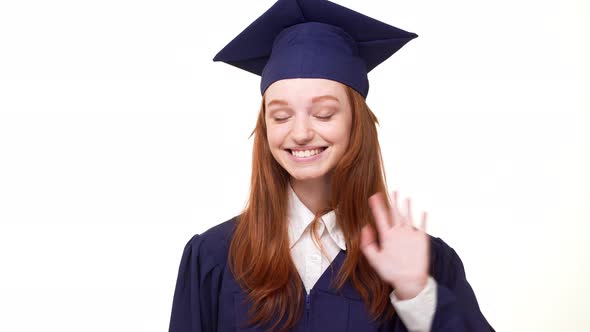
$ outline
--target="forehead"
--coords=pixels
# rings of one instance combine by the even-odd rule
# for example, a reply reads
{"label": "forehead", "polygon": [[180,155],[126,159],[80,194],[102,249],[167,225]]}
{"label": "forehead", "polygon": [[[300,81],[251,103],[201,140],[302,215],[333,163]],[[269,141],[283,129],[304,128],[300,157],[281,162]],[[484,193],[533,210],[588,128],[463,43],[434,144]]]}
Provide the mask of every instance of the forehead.
{"label": "forehead", "polygon": [[264,95],[266,105],[275,100],[281,100],[290,104],[305,103],[310,103],[315,97],[329,95],[337,98],[340,103],[346,102],[346,95],[345,88],[343,84],[333,80],[316,78],[293,78],[280,80],[275,82],[269,86]]}

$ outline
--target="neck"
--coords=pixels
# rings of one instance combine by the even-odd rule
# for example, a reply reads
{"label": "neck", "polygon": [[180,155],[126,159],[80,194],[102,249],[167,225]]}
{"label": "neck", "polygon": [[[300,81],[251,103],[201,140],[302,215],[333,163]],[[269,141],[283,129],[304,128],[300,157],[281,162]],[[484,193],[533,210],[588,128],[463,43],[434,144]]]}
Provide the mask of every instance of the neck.
{"label": "neck", "polygon": [[303,204],[314,214],[328,206],[331,195],[331,179],[329,175],[327,175],[321,178],[317,179],[298,180],[293,178],[292,177],[290,182],[294,192],[295,192]]}

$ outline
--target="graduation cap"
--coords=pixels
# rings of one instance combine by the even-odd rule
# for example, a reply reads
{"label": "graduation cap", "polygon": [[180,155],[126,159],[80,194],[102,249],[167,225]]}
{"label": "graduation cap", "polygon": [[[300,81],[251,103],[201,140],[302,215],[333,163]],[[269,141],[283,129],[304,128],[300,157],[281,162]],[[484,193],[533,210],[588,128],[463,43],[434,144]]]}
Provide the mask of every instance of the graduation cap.
{"label": "graduation cap", "polygon": [[405,31],[326,0],[278,0],[274,5],[253,22],[218,53],[213,60],[224,62],[262,77],[260,86],[262,95],[274,81],[290,78],[324,78],[340,82],[353,88],[366,98],[369,87],[367,73],[391,56],[412,39],[417,37],[417,34]]}

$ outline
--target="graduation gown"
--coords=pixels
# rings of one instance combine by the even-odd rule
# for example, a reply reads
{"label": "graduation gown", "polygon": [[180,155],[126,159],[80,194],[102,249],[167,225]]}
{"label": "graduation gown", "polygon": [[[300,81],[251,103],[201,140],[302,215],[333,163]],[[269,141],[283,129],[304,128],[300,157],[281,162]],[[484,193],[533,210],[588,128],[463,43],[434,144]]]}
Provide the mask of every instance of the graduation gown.
{"label": "graduation gown", "polygon": [[[172,306],[171,318],[169,328],[169,332],[203,332],[266,331],[262,328],[246,327],[248,307],[247,295],[239,286],[233,277],[228,264],[228,251],[237,216],[210,229],[202,234],[194,235],[185,246],[180,264]],[[335,331],[375,332],[379,331],[408,332],[398,315],[381,326],[372,321],[367,308],[355,288],[349,282],[345,283],[340,293],[330,286],[345,258],[346,252],[341,250],[332,263],[333,269],[329,268],[325,271],[306,297],[304,313],[292,331],[326,332]],[[488,332],[494,330],[481,313],[474,292],[466,279],[463,264],[454,250],[439,238],[431,237],[430,273],[437,282],[437,303],[431,331],[466,332]]]}

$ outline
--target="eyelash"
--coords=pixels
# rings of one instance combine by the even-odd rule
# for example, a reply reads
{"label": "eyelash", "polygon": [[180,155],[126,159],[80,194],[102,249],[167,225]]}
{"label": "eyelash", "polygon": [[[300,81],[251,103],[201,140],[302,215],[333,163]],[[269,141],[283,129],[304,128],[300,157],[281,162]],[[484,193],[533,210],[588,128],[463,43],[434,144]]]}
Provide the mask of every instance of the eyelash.
{"label": "eyelash", "polygon": [[[331,115],[327,116],[317,116],[315,117],[321,120],[328,120],[333,116]],[[274,121],[281,122],[279,121],[284,121],[290,118],[291,117],[287,117],[283,118],[274,118]]]}

